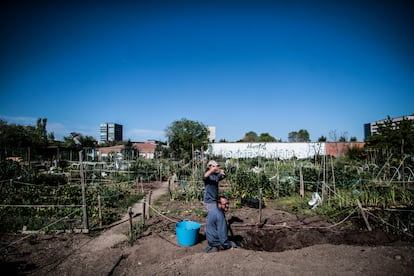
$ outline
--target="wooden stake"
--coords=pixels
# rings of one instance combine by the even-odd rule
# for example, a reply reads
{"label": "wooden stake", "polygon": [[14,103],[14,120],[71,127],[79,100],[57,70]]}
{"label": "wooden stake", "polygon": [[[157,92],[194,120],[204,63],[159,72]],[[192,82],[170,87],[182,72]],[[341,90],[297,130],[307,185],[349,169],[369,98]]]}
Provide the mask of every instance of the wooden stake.
{"label": "wooden stake", "polygon": [[171,186],[171,177],[169,177],[168,180],[168,193],[170,201],[171,201],[172,197]]}
{"label": "wooden stake", "polygon": [[331,157],[331,164],[332,174],[333,190],[334,194],[336,194],[336,190],[335,177],[334,165],[332,155]]}
{"label": "wooden stake", "polygon": [[142,205],[143,203],[142,208],[142,213],[143,211],[142,217],[143,221],[143,225],[145,225],[146,213],[146,198],[144,195],[144,198],[142,200]]}
{"label": "wooden stake", "polygon": [[129,207],[128,212],[129,216],[130,230],[130,240],[132,244],[132,242],[134,237],[133,236],[133,220],[132,222],[133,214],[132,207]]}
{"label": "wooden stake", "polygon": [[160,183],[162,183],[162,164],[161,162],[159,169],[160,167],[159,175],[160,179]]}
{"label": "wooden stake", "polygon": [[102,214],[101,201],[101,197],[102,196],[98,195],[98,210],[99,224],[101,228],[102,226]]}
{"label": "wooden stake", "polygon": [[362,207],[362,205],[359,200],[360,199],[357,199],[357,203],[359,208],[360,208],[361,212],[362,215],[366,225],[369,231],[372,231],[372,229],[370,225],[367,217],[366,216],[365,212]]}
{"label": "wooden stake", "polygon": [[259,224],[261,224],[262,210],[262,188],[260,188],[259,191]]}
{"label": "wooden stake", "polygon": [[302,168],[302,164],[300,164],[300,195],[303,199],[304,195],[304,184],[303,177]]}
{"label": "wooden stake", "polygon": [[146,209],[147,208],[146,212],[146,216],[148,216],[145,218],[149,219],[150,217],[150,209],[151,201],[152,191],[149,191],[147,199]]}

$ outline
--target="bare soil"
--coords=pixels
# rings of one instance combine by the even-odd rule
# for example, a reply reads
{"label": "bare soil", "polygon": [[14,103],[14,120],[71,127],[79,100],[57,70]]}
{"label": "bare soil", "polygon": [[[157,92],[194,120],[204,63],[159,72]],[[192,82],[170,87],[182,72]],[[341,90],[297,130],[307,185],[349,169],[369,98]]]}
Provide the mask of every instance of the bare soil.
{"label": "bare soil", "polygon": [[[260,220],[258,209],[246,207],[238,208],[232,207],[227,216],[230,223],[229,237],[241,243],[241,247],[215,253],[203,253],[207,244],[204,233],[205,218],[198,212],[202,206],[202,202],[170,201],[166,193],[166,183],[162,186],[153,184],[149,187],[154,190],[151,218],[146,221],[146,228],[138,232],[133,242],[128,238],[130,233],[128,220],[123,219],[120,223],[100,233],[78,234],[33,235],[29,237],[20,235],[2,235],[1,240],[2,245],[11,245],[2,251],[0,262],[1,275],[215,275],[219,274],[256,275],[318,275],[414,275],[414,243],[406,236],[395,236],[379,231],[367,231],[362,223],[358,229],[343,226],[346,224],[332,225],[321,220],[317,217],[302,217],[285,210],[268,206],[262,209]],[[194,246],[182,246],[178,244],[175,229],[176,222],[184,219],[198,222],[202,225],[197,242]],[[134,224],[138,225],[142,217],[137,214],[142,212],[141,203],[132,207],[135,214]]]}

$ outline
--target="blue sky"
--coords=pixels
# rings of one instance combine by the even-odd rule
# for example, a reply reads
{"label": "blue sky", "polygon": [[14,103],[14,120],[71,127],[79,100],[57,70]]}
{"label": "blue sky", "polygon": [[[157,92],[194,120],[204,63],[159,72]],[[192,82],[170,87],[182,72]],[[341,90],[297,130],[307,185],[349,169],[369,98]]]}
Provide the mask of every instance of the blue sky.
{"label": "blue sky", "polygon": [[238,141],[248,132],[267,133],[286,142],[289,132],[307,129],[313,142],[323,135],[331,140],[333,133],[363,140],[363,124],[390,117],[414,114],[414,45],[412,7],[408,1],[199,1],[16,1],[0,4],[0,118],[10,123],[35,125],[37,118],[47,118],[47,128],[58,140],[74,131],[99,139],[99,125],[107,121],[124,125],[124,140],[143,141],[151,139],[166,141],[164,131],[172,122],[185,118],[216,127],[216,140]]}

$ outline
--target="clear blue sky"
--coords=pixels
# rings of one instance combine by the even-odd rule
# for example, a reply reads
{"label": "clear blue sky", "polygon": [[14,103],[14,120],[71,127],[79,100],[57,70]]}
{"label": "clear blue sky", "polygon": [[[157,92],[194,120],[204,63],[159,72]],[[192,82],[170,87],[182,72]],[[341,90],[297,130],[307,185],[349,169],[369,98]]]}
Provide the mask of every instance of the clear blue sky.
{"label": "clear blue sky", "polygon": [[59,140],[73,131],[99,138],[99,125],[107,121],[124,125],[124,140],[143,141],[150,139],[166,141],[163,130],[174,121],[186,118],[217,128],[217,140],[238,141],[248,132],[267,133],[286,142],[289,132],[307,129],[313,142],[323,135],[330,140],[333,133],[363,140],[363,124],[390,117],[414,114],[414,29],[413,5],[408,1],[287,1],[77,1],[15,1],[11,4],[0,3],[0,118],[10,123],[35,125],[37,118],[48,118],[47,129]]}

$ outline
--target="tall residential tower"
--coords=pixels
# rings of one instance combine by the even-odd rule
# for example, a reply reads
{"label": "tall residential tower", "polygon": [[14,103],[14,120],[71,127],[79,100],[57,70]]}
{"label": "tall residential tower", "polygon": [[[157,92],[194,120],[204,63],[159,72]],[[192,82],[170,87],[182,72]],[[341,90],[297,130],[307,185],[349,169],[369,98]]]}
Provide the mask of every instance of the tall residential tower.
{"label": "tall residential tower", "polygon": [[102,123],[104,124],[100,124],[100,142],[102,143],[111,142],[122,141],[123,139],[123,126],[119,124],[113,123]]}
{"label": "tall residential tower", "polygon": [[[377,133],[378,131],[378,126],[384,123],[384,122],[389,119],[384,119],[373,122],[364,124],[364,139],[368,138],[368,137],[373,135]],[[414,114],[412,114],[412,115],[396,117],[397,118],[389,118],[391,119],[393,123],[397,124],[404,119],[413,120],[414,120]]]}

